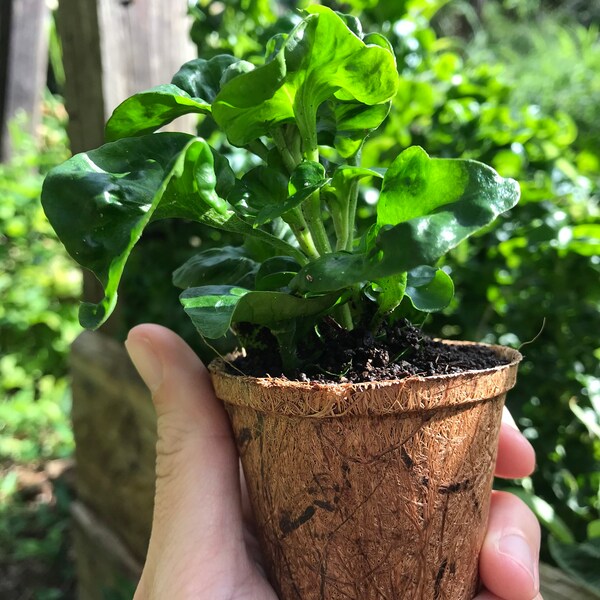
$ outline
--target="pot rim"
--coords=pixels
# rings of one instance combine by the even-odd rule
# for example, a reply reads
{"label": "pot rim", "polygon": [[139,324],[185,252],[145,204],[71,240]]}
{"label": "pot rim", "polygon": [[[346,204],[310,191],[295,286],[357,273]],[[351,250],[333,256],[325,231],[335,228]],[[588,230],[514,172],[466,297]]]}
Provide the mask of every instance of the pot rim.
{"label": "pot rim", "polygon": [[518,365],[523,357],[517,350],[503,346],[463,341],[438,340],[446,344],[457,345],[472,345],[491,348],[501,357],[510,361],[505,364],[490,368],[443,375],[423,376],[410,376],[402,379],[355,383],[329,383],[294,381],[278,377],[254,377],[227,372],[227,360],[220,358],[213,360],[208,366],[217,396],[227,404],[251,408],[260,412],[291,417],[307,417],[320,418],[350,416],[374,416],[400,413],[404,414],[464,406],[502,396],[515,385]]}

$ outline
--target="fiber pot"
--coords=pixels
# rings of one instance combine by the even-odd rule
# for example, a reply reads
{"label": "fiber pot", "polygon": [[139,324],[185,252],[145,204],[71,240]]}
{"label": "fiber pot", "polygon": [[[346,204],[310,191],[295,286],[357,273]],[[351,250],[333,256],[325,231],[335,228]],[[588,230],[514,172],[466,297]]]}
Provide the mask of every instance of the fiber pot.
{"label": "fiber pot", "polygon": [[357,384],[323,384],[231,375],[221,359],[209,366],[216,394],[226,404],[238,446],[270,578],[281,600],[442,600],[472,600],[478,589],[478,558],[486,527],[499,430],[506,392],[514,386],[520,354],[515,350],[493,345],[494,351],[509,363],[493,368],[456,374]]}

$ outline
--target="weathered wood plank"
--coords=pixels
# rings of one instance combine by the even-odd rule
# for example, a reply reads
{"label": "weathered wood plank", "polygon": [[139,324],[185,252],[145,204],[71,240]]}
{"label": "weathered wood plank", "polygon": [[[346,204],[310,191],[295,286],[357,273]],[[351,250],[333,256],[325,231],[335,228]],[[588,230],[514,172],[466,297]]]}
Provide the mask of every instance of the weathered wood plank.
{"label": "weathered wood plank", "polygon": [[155,434],[155,415],[150,396],[131,363],[122,344],[101,333],[84,332],[72,345],[71,364],[73,397],[72,418],[76,442],[77,488],[79,499],[111,529],[116,532],[135,558],[141,561],[145,556],[151,525],[154,494]]}
{"label": "weathered wood plank", "polygon": [[80,152],[102,145],[104,124],[114,108],[127,97],[139,91],[169,81],[181,64],[195,56],[195,49],[189,38],[190,21],[186,14],[186,2],[166,3],[162,0],[147,0],[135,2],[124,2],[120,0],[60,0],[57,23],[63,46],[66,77],[65,100],[70,119],[69,134],[73,152]]}
{"label": "weathered wood plank", "polygon": [[594,596],[588,591],[570,578],[564,572],[549,565],[541,563],[540,568],[541,594],[544,600],[597,600],[598,596]]}
{"label": "weathered wood plank", "polygon": [[[73,547],[78,563],[77,596],[80,600],[105,600],[109,598],[124,598],[126,592],[138,581],[141,574],[141,563],[134,558],[116,534],[107,527],[96,515],[80,502],[76,501],[71,506],[71,513],[73,522],[72,533]],[[128,589],[124,590],[125,585]]]}
{"label": "weathered wood plank", "polygon": [[11,147],[8,125],[21,110],[27,115],[28,119],[25,126],[30,133],[35,134],[40,121],[42,96],[45,85],[48,59],[48,20],[50,15],[46,2],[38,0],[4,0],[1,12],[0,35],[0,64],[0,95],[2,95],[0,121],[0,162],[9,159]]}

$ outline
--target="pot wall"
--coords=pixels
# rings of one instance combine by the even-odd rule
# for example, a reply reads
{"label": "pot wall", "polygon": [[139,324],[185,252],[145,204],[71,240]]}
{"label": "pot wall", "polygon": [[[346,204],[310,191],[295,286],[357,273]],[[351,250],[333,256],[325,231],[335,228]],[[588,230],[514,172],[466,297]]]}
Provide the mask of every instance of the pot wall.
{"label": "pot wall", "polygon": [[501,349],[513,362],[505,366],[477,373],[386,382],[377,387],[369,384],[332,386],[288,382],[276,393],[278,381],[228,376],[212,365],[216,394],[225,402],[235,433],[271,579],[282,600],[371,600],[383,598],[411,600],[472,599],[478,587],[478,557],[486,526],[499,429],[506,391],[514,385],[518,353]]}

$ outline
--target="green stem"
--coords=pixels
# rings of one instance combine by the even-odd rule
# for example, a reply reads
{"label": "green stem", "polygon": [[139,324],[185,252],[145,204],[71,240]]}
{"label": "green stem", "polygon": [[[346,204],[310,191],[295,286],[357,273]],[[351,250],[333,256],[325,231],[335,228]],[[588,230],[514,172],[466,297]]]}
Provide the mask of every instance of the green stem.
{"label": "green stem", "polygon": [[284,221],[289,225],[301,248],[308,257],[312,259],[316,259],[320,256],[311,234],[310,230],[300,209],[296,207],[283,216]]}
{"label": "green stem", "polygon": [[294,158],[287,145],[284,134],[280,127],[272,129],[271,134],[272,138],[276,146],[282,157],[284,164],[290,175],[292,174],[299,163]]}
{"label": "green stem", "polygon": [[333,202],[329,201],[329,208],[333,221],[336,238],[336,251],[345,250],[346,246],[348,233],[347,224],[347,216],[346,212],[347,204],[342,203],[337,199]]}
{"label": "green stem", "polygon": [[333,252],[332,248],[322,220],[322,211],[320,194],[317,189],[303,204],[303,213],[312,236],[315,242],[315,246],[321,255]]}
{"label": "green stem", "polygon": [[353,320],[349,305],[348,303],[344,303],[344,304],[337,307],[337,315],[341,326],[350,331],[354,328]]}
{"label": "green stem", "polygon": [[[352,251],[354,241],[355,225],[357,206],[358,195],[359,189],[358,180],[354,180],[351,185],[349,195],[347,209],[347,227],[348,235],[346,241],[345,250]],[[349,158],[348,163],[352,166],[358,166],[360,163],[361,153],[360,149],[354,156]]]}
{"label": "green stem", "polygon": [[256,155],[264,161],[267,162],[269,150],[267,146],[259,139],[253,141],[245,147],[248,149],[248,150]]}

